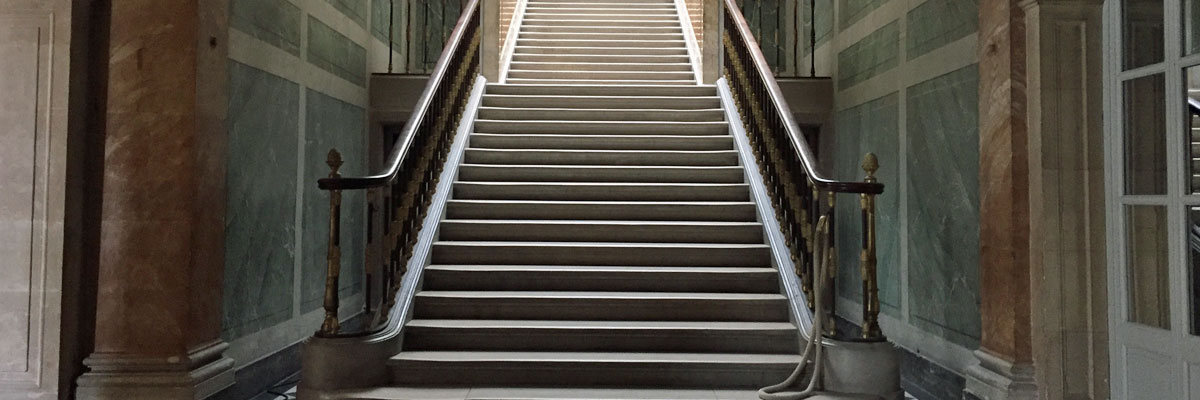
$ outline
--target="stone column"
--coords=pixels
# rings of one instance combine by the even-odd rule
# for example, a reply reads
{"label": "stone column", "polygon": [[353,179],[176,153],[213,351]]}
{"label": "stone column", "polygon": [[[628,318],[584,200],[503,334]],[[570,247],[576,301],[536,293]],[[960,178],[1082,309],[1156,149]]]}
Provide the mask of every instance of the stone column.
{"label": "stone column", "polygon": [[1031,335],[1031,302],[1029,252],[1030,217],[1029,210],[1028,131],[1027,127],[1024,12],[1016,0],[980,1],[979,8],[980,131],[981,263],[981,346],[975,353],[980,363],[967,369],[966,393],[981,399],[1037,399],[1037,388],[1033,378]]}
{"label": "stone column", "polygon": [[702,56],[701,64],[702,72],[702,81],[706,84],[713,84],[720,78],[722,57],[723,53],[722,42],[723,34],[724,2],[720,0],[703,0],[703,38],[700,44]]}
{"label": "stone column", "polygon": [[227,0],[111,0],[102,204],[95,350],[84,363],[91,369],[79,379],[79,399],[201,399],[233,384],[233,361],[221,355],[227,345],[220,340],[224,234],[227,83]]}
{"label": "stone column", "polygon": [[499,82],[500,76],[501,51],[500,12],[500,0],[481,0],[480,7],[480,18],[481,40],[480,51],[481,73],[489,83]]}

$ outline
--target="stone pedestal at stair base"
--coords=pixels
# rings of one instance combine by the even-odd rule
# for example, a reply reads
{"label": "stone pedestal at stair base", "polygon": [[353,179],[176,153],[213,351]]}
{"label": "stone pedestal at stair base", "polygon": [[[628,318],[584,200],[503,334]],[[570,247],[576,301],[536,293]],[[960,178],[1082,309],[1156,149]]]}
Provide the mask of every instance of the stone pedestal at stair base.
{"label": "stone pedestal at stair base", "polygon": [[204,399],[234,384],[234,361],[222,355],[228,344],[220,341],[188,353],[186,358],[173,357],[153,359],[138,357],[109,356],[95,353],[84,362],[91,370],[79,378],[77,396],[81,400],[102,399],[153,400]]}
{"label": "stone pedestal at stair base", "polygon": [[872,395],[891,400],[903,399],[904,395],[900,385],[899,362],[899,352],[891,342],[853,342],[830,340],[824,340],[825,370],[822,381],[826,390],[839,393]]}
{"label": "stone pedestal at stair base", "polygon": [[994,400],[1027,399],[1034,400],[1038,398],[1037,389],[1034,377],[1034,370],[1032,365],[1016,365],[983,351],[976,351],[975,354],[980,363],[966,369],[966,394],[982,400]]}

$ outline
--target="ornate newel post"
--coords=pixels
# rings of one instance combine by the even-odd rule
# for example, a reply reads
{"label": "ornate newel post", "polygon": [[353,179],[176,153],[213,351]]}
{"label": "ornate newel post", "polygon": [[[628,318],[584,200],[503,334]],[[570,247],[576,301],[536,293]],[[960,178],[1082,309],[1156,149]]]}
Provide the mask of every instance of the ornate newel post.
{"label": "ornate newel post", "polygon": [[[340,300],[338,291],[339,285],[341,252],[340,243],[340,228],[341,190],[330,190],[329,231],[329,238],[327,258],[327,272],[324,297],[324,306],[325,314],[323,323],[317,335],[323,337],[330,337],[335,336],[339,333],[340,327],[338,312]],[[340,153],[332,149],[328,152],[326,164],[332,169],[328,178],[340,178],[339,169],[343,163]]]}
{"label": "ornate newel post", "polygon": [[[863,222],[863,228],[862,251],[860,257],[860,264],[863,289],[862,310],[863,315],[862,338],[869,340],[880,340],[884,339],[878,323],[880,308],[878,293],[877,258],[876,249],[876,194],[861,194],[861,203]],[[867,173],[864,182],[871,183],[877,183],[875,175],[879,168],[877,156],[873,153],[866,153],[861,167]]]}

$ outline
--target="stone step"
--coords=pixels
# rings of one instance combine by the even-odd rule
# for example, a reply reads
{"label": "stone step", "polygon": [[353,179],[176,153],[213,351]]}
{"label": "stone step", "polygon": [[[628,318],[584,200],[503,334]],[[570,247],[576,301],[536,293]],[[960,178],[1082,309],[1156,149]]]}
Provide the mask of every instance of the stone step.
{"label": "stone step", "polygon": [[611,64],[630,63],[687,63],[689,59],[686,55],[663,56],[651,55],[638,56],[618,55],[579,55],[557,54],[513,54],[512,62],[547,62],[570,63],[607,63]]}
{"label": "stone step", "polygon": [[594,166],[500,165],[462,164],[459,171],[459,179],[468,181],[493,182],[621,182],[648,183],[741,183],[745,180],[741,166],[717,167],[638,166]]}
{"label": "stone step", "polygon": [[510,70],[539,71],[654,71],[683,72],[692,73],[691,63],[634,63],[630,62],[620,63],[599,63],[577,62],[529,62],[515,61],[510,64]]}
{"label": "stone step", "polygon": [[770,268],[734,267],[699,267],[689,266],[673,267],[651,266],[571,266],[549,265],[431,265],[425,269],[423,288],[429,290],[467,291],[478,290],[523,291],[621,291],[775,293],[779,291],[777,270]]}
{"label": "stone step", "polygon": [[[688,56],[688,50],[684,47],[626,47],[604,46],[573,46],[525,45],[514,48],[514,58],[518,55],[554,54],[567,55],[602,55],[635,56],[657,55],[662,56]],[[550,44],[544,42],[540,44]]]}
{"label": "stone step", "polygon": [[793,354],[799,351],[796,327],[788,322],[594,321],[467,320],[412,320],[407,324],[404,345],[406,351],[549,351],[642,352],[664,352],[778,354]]}
{"label": "stone step", "polygon": [[551,26],[533,25],[525,24],[520,29],[521,34],[534,33],[608,33],[633,34],[682,34],[682,28],[678,26],[645,26],[639,27],[635,26],[617,27],[601,25],[593,26]]}
{"label": "stone step", "polygon": [[446,218],[471,219],[485,219],[489,218],[508,219],[632,220],[683,220],[716,221],[757,221],[757,212],[754,203],[748,201],[728,202],[675,202],[633,201],[544,201],[522,200],[476,200],[452,199],[447,202]]}
{"label": "stone step", "polygon": [[394,384],[446,385],[522,385],[647,387],[699,387],[710,388],[714,386],[751,388],[773,384],[786,378],[799,361],[799,355],[778,354],[643,353],[519,352],[430,352],[404,351],[390,359]]}
{"label": "stone step", "polygon": [[639,221],[550,220],[504,220],[488,219],[484,220],[444,219],[439,226],[439,240],[450,241],[529,241],[588,242],[639,242],[702,243],[734,243],[759,244],[764,242],[763,226],[756,222]]}
{"label": "stone step", "polygon": [[609,39],[544,39],[518,38],[514,52],[523,52],[528,47],[568,47],[591,48],[665,48],[686,51],[686,42],[682,40],[658,39],[627,40]]}
{"label": "stone step", "polygon": [[585,83],[591,80],[627,80],[654,81],[658,80],[679,81],[688,81],[694,79],[695,75],[690,71],[614,71],[542,70],[525,70],[509,69],[508,74],[508,79],[538,79],[561,80],[575,80]]}
{"label": "stone step", "polygon": [[[611,101],[600,99],[594,100],[610,103],[621,103],[636,102],[650,98],[704,97],[705,104],[712,105],[703,108],[716,109],[722,107],[716,95],[716,88],[711,85],[701,85],[685,87],[673,86],[648,86],[644,85],[626,86],[605,85],[601,86],[575,85],[566,86],[544,85],[488,84],[486,88],[487,95],[527,95],[550,96],[566,96],[574,101],[582,96],[644,96],[636,99],[622,98]],[[560,97],[542,97],[548,101]]]}
{"label": "stone step", "polygon": [[738,153],[734,150],[700,151],[643,150],[562,150],[540,149],[489,149],[467,148],[463,162],[474,164],[524,165],[599,165],[622,166],[735,166],[739,165]]}
{"label": "stone step", "polygon": [[611,2],[607,3],[603,2],[562,2],[530,1],[527,7],[532,8],[554,8],[577,9],[611,9],[630,10],[653,9],[667,9],[673,12],[677,11],[673,2],[646,2],[642,3],[632,2],[625,2],[619,3]]}
{"label": "stone step", "polygon": [[412,312],[415,319],[491,319],[589,321],[645,321],[788,322],[788,307],[785,296],[778,294],[736,293],[636,292],[569,292],[547,291],[435,291],[427,290],[416,294]]}
{"label": "stone step", "polygon": [[489,120],[545,120],[568,121],[632,121],[699,122],[719,122],[724,121],[724,110],[718,109],[675,110],[665,109],[617,109],[579,108],[542,108],[520,107],[480,107],[477,118]]}
{"label": "stone step", "polygon": [[689,86],[695,85],[695,80],[664,80],[660,79],[656,80],[601,80],[597,79],[587,80],[557,79],[539,79],[509,78],[505,82],[521,84],[560,85],[586,84],[591,85],[671,85]]}
{"label": "stone step", "polygon": [[681,26],[678,19],[636,20],[591,19],[566,19],[548,16],[532,16],[526,15],[523,20],[523,26],[566,26],[570,27],[591,26],[626,27],[661,27],[680,28]]}
{"label": "stone step", "polygon": [[666,122],[644,121],[583,121],[505,120],[481,120],[475,121],[475,131],[481,133],[545,134],[638,135],[729,135],[727,122]]}
{"label": "stone step", "polygon": [[732,137],[715,135],[698,136],[666,135],[662,136],[642,135],[561,135],[535,134],[526,135],[514,134],[493,134],[475,133],[470,136],[470,146],[474,148],[487,149],[559,149],[582,150],[730,150],[734,148]]}
{"label": "stone step", "polygon": [[562,14],[573,14],[577,15],[590,14],[615,15],[645,15],[662,16],[672,18],[677,18],[677,10],[673,7],[643,7],[635,9],[630,9],[619,7],[606,7],[602,8],[592,7],[548,7],[541,5],[532,5],[526,7],[526,15],[547,15],[552,16]]}
{"label": "stone step", "polygon": [[639,9],[635,11],[616,11],[604,13],[569,13],[547,12],[527,12],[524,18],[536,21],[587,21],[590,23],[596,21],[611,21],[619,23],[666,22],[679,23],[678,16],[673,14],[642,14]]}
{"label": "stone step", "polygon": [[477,182],[459,181],[454,184],[454,197],[458,199],[489,200],[534,200],[557,201],[696,201],[702,202],[715,201],[747,201],[749,197],[748,186],[744,184],[657,183],[551,182]]}

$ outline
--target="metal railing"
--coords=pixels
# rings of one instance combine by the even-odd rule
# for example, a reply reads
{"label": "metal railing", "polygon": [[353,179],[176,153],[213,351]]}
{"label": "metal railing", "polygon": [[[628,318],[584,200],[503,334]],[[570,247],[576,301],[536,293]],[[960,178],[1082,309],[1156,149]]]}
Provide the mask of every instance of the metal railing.
{"label": "metal railing", "polygon": [[[763,174],[765,184],[810,306],[814,303],[813,286],[816,279],[823,279],[826,287],[831,289],[837,268],[822,277],[814,277],[815,254],[821,253],[830,258],[830,265],[836,266],[835,219],[837,194],[859,194],[863,233],[860,256],[863,291],[863,322],[861,340],[876,341],[885,339],[878,325],[879,306],[875,240],[875,199],[885,188],[874,178],[879,164],[874,154],[866,154],[862,166],[866,174],[864,181],[838,181],[825,176],[817,169],[817,160],[793,117],[773,74],[735,0],[724,0],[725,7],[722,36],[724,59],[721,72],[726,78],[741,117],[757,163]],[[827,218],[831,232],[826,251],[816,252],[816,222],[823,217]],[[833,307],[829,307],[829,313],[815,318],[825,318],[826,334],[833,335]],[[823,303],[832,305],[836,296],[832,289],[825,293]]]}
{"label": "metal railing", "polygon": [[[471,0],[463,11],[448,41],[410,118],[385,162],[386,167],[376,174],[360,177],[342,177],[338,171],[342,163],[341,156],[335,149],[330,150],[327,163],[331,170],[329,177],[317,181],[319,188],[330,193],[330,213],[329,242],[324,300],[325,319],[316,334],[319,338],[367,335],[387,325],[391,308],[395,306],[397,292],[418,237],[457,129],[479,70],[478,56],[481,39],[479,0]],[[369,292],[365,297],[368,320],[362,329],[348,333],[340,326],[338,314],[340,301],[338,289],[341,270],[341,197],[344,190],[377,190],[382,191],[383,233],[380,293],[374,298]]]}

